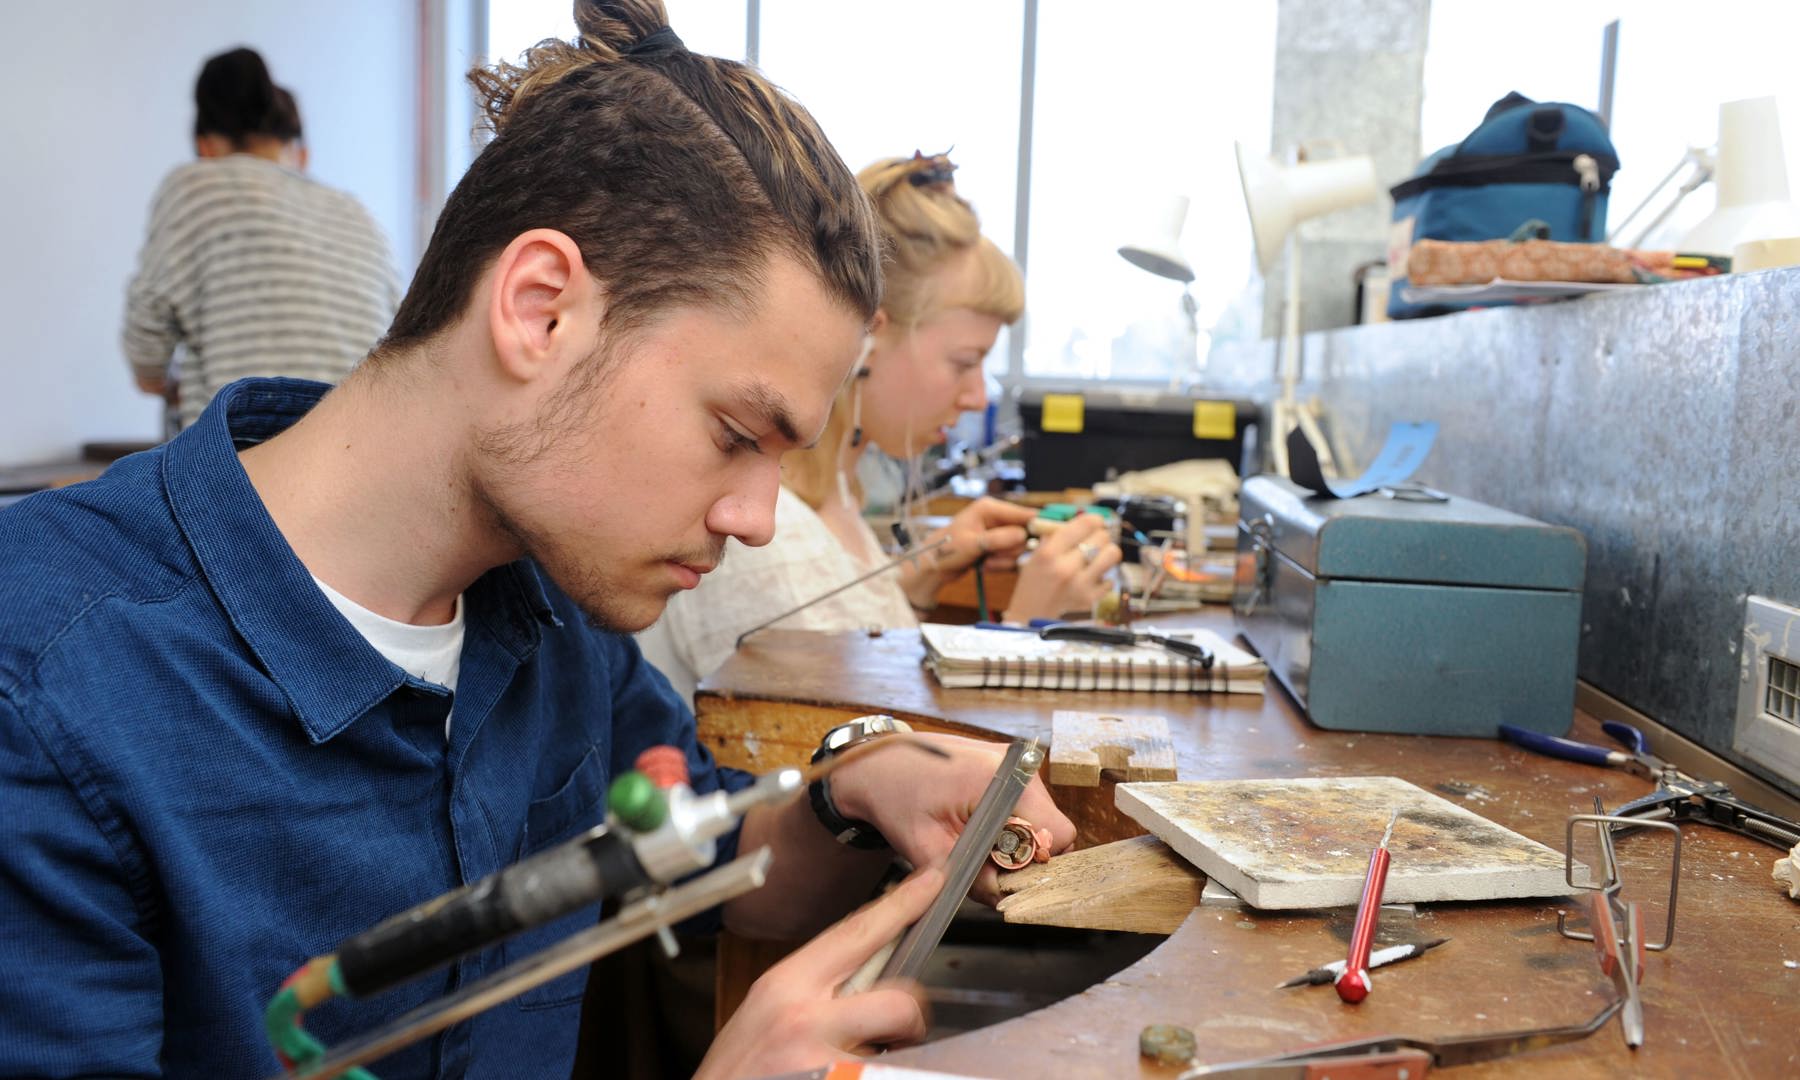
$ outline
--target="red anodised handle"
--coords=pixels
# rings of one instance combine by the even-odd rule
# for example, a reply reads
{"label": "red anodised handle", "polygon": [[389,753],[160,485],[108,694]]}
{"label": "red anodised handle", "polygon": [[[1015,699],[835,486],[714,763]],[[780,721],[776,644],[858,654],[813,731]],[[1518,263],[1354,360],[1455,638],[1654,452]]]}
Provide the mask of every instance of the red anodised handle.
{"label": "red anodised handle", "polygon": [[1346,966],[1333,983],[1342,1001],[1353,1004],[1365,999],[1371,988],[1367,970],[1378,919],[1390,858],[1389,850],[1383,846],[1375,849],[1372,853],[1351,937]]}

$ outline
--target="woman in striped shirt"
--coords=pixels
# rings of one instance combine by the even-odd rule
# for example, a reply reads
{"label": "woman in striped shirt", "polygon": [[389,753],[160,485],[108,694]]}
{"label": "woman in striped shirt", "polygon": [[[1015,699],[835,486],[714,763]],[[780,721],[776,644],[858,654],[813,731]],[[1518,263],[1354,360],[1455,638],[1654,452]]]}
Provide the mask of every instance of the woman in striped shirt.
{"label": "woman in striped shirt", "polygon": [[178,401],[180,426],[192,423],[219,389],[241,377],[285,375],[335,383],[363,358],[385,331],[398,302],[398,285],[385,239],[367,211],[351,196],[303,176],[299,116],[291,97],[274,85],[259,54],[243,47],[208,60],[195,86],[197,161],[180,166],[164,180],[153,202],[148,234],[128,295],[122,343],[140,389]]}

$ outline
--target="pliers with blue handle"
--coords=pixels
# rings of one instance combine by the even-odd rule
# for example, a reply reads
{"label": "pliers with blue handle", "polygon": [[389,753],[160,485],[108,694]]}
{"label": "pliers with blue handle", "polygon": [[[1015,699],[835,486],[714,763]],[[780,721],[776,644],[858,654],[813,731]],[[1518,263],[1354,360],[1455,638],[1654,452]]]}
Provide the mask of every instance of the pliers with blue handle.
{"label": "pliers with blue handle", "polygon": [[1643,733],[1633,725],[1615,721],[1604,721],[1601,728],[1627,749],[1620,750],[1544,734],[1506,724],[1498,725],[1501,736],[1529,750],[1559,758],[1608,767],[1637,768],[1658,782],[1655,791],[1611,811],[1612,816],[1643,818],[1649,820],[1695,821],[1724,828],[1786,849],[1800,843],[1800,824],[1737,799],[1726,783],[1699,780],[1650,753]]}
{"label": "pliers with blue handle", "polygon": [[1611,720],[1602,722],[1602,729],[1627,749],[1621,750],[1554,736],[1504,723],[1498,726],[1502,737],[1525,748],[1549,756],[1606,767],[1638,768],[1654,779],[1659,779],[1670,767],[1661,759],[1649,753],[1647,742],[1641,730],[1630,724]]}

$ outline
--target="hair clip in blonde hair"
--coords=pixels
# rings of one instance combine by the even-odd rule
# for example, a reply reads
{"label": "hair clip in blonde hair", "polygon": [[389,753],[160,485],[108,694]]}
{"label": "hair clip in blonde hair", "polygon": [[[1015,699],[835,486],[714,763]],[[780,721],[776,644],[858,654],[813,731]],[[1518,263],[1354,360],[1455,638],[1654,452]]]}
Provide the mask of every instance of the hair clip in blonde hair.
{"label": "hair clip in blonde hair", "polygon": [[949,151],[929,156],[924,155],[916,149],[912,159],[917,168],[907,177],[910,184],[920,187],[936,185],[948,185],[953,183],[953,174],[958,167],[948,158]]}

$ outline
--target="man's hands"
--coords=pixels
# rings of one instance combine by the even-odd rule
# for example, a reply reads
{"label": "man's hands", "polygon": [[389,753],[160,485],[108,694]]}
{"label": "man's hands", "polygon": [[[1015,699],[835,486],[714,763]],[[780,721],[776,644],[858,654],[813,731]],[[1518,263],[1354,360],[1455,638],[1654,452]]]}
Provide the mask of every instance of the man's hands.
{"label": "man's hands", "polygon": [[[845,815],[874,823],[900,856],[917,867],[942,865],[994,776],[1004,752],[1004,746],[948,735],[917,735],[950,754],[949,760],[927,758],[916,753],[903,756],[899,749],[844,763],[831,777],[833,800]],[[1032,778],[1013,813],[1050,833],[1052,854],[1071,848],[1077,835],[1073,823],[1055,807],[1040,776]],[[990,906],[998,901],[997,868],[987,861],[978,876],[970,896]]]}
{"label": "man's hands", "polygon": [[1036,618],[1056,619],[1072,611],[1091,612],[1095,603],[1107,590],[1104,577],[1123,560],[1121,548],[1111,540],[1105,519],[1097,514],[1081,514],[1068,521],[1042,542],[1021,567],[1019,579],[1004,616],[1007,622],[1026,623]]}
{"label": "man's hands", "polygon": [[[1001,745],[934,733],[904,737],[926,740],[949,755],[947,760],[893,748],[844,761],[831,775],[833,799],[844,814],[875,824],[903,858],[921,869],[894,891],[838,922],[757,980],[741,1008],[719,1034],[696,1076],[700,1080],[776,1074],[814,1068],[867,1047],[918,1040],[926,1032],[923,1008],[910,989],[887,987],[839,999],[835,991],[871,957],[921,917],[944,885],[943,864],[993,778],[1005,751]],[[742,845],[747,850],[768,842],[777,852],[770,884],[727,905],[728,926],[773,934],[805,924],[804,910],[827,905],[842,888],[867,885],[884,860],[876,854],[837,845],[800,799],[774,811],[758,811],[747,817]],[[1054,806],[1041,779],[1034,777],[1013,812],[1032,823],[1050,851],[1068,850],[1075,840],[1075,826]],[[997,869],[986,859],[970,895],[991,905],[998,899]]]}
{"label": "man's hands", "polygon": [[[841,764],[830,777],[832,800],[843,815],[875,824],[900,855],[917,868],[942,865],[994,776],[1004,752],[1004,745],[936,734],[903,736],[909,740],[923,740],[949,755],[942,758],[899,747],[873,746]],[[774,807],[757,808],[746,815],[739,848],[747,852],[767,844],[776,854],[766,885],[727,903],[726,926],[745,937],[794,940],[820,932],[834,916],[866,897],[892,858],[890,852],[856,849],[838,843],[821,824],[805,797]],[[1053,804],[1041,779],[1034,778],[1024,791],[1014,813],[1036,827],[1042,850],[1064,852],[1074,844],[1075,827]],[[998,898],[997,867],[985,864],[970,893],[991,906]]]}
{"label": "man's hands", "polygon": [[910,989],[890,986],[843,998],[835,997],[837,988],[883,946],[923,914],[943,885],[944,875],[935,868],[917,872],[885,896],[852,913],[765,973],[752,987],[744,1003],[717,1036],[696,1075],[696,1080],[766,1076],[810,1069],[849,1056],[860,1048],[919,1040],[927,1029],[922,1002]]}

